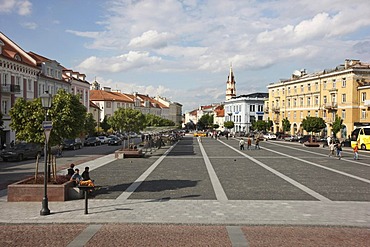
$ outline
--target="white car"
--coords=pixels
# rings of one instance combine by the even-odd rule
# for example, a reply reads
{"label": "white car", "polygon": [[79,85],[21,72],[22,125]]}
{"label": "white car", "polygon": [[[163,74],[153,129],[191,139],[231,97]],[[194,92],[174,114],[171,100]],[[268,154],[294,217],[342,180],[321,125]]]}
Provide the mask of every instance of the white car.
{"label": "white car", "polygon": [[265,140],[276,140],[277,139],[276,135],[271,133],[266,133],[268,134],[264,134],[263,136]]}
{"label": "white car", "polygon": [[99,138],[102,144],[107,144],[109,142],[109,138],[108,138],[105,136],[101,136],[97,137]]}

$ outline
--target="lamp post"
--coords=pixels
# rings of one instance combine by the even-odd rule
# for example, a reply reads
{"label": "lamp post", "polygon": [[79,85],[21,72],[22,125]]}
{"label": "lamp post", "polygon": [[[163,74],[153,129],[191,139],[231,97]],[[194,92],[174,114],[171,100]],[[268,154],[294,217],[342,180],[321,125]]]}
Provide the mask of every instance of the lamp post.
{"label": "lamp post", "polygon": [[42,107],[44,108],[45,112],[45,121],[43,122],[43,126],[45,135],[44,152],[44,161],[45,159],[44,168],[44,194],[42,202],[42,208],[40,212],[40,215],[49,215],[50,211],[48,207],[47,187],[48,179],[48,169],[47,165],[48,151],[48,144],[51,128],[51,122],[48,122],[47,119],[48,109],[50,109],[51,105],[52,98],[51,94],[48,93],[46,90],[44,94],[40,96],[42,103]]}

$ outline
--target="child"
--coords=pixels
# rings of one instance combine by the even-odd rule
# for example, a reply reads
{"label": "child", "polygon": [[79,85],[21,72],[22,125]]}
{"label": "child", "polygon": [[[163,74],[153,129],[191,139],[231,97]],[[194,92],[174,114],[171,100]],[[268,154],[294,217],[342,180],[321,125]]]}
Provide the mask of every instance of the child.
{"label": "child", "polygon": [[354,159],[357,160],[359,159],[358,150],[358,145],[357,142],[354,148],[353,147],[354,155]]}
{"label": "child", "polygon": [[333,141],[331,141],[329,145],[329,151],[330,149],[329,153],[329,157],[334,156],[335,146]]}

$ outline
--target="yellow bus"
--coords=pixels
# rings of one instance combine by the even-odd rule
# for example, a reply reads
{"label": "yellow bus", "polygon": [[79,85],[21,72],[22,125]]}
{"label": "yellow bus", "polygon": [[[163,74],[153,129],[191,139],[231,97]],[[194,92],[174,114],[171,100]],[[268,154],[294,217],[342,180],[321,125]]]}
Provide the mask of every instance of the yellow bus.
{"label": "yellow bus", "polygon": [[351,136],[351,146],[353,149],[356,144],[358,144],[359,149],[366,150],[370,150],[370,126],[366,126],[362,127],[358,127],[352,131]]}

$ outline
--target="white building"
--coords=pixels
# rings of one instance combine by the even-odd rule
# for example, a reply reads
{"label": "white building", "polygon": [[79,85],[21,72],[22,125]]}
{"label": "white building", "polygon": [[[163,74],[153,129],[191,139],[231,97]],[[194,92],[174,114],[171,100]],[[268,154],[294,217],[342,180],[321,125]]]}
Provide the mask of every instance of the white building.
{"label": "white building", "polygon": [[225,121],[234,121],[234,129],[230,132],[238,132],[242,131],[247,133],[250,132],[252,123],[259,120],[264,120],[264,103],[268,98],[268,93],[254,93],[246,95],[241,95],[228,100],[224,102],[225,117]]}

